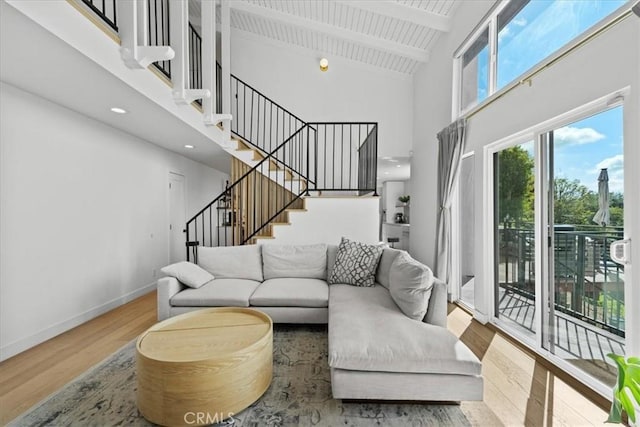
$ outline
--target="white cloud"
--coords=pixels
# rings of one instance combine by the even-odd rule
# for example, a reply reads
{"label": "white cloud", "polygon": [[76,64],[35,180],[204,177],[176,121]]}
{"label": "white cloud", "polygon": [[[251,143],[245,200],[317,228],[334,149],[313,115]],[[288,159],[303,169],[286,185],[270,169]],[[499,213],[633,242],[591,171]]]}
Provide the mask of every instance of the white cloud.
{"label": "white cloud", "polygon": [[561,144],[579,145],[593,143],[605,138],[605,136],[592,128],[581,128],[566,126],[567,127],[560,128],[554,131],[554,142]]}
{"label": "white cloud", "polygon": [[527,21],[524,17],[520,17],[511,21],[514,25],[521,27],[523,27],[527,25]]}
{"label": "white cloud", "polygon": [[624,190],[624,173],[623,164],[624,156],[620,154],[614,156],[604,159],[597,164],[594,168],[589,171],[594,177],[592,184],[594,191],[597,191],[597,177],[599,174],[601,169],[608,169],[609,185],[610,192],[618,192],[622,193]]}
{"label": "white cloud", "polygon": [[511,31],[509,25],[506,25],[498,34],[498,42],[501,43],[507,38],[511,36]]}
{"label": "white cloud", "polygon": [[624,158],[623,154],[619,154],[612,157],[607,158],[598,163],[596,167],[598,171],[605,168],[610,171],[614,171],[623,170]]}

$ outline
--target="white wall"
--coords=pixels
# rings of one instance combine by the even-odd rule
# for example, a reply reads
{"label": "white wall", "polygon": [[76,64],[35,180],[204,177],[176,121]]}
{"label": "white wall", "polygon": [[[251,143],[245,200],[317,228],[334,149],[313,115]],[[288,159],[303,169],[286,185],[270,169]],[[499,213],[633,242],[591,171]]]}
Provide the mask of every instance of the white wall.
{"label": "white wall", "polygon": [[379,122],[379,147],[378,156],[409,156],[412,140],[413,115],[411,111],[413,94],[411,77],[398,73],[379,71],[373,67],[338,57],[328,56],[330,69],[326,72],[319,71],[319,60],[322,55],[313,55],[290,47],[284,48],[266,40],[258,41],[240,31],[233,31],[232,36],[232,73],[305,121],[326,121]]}
{"label": "white wall", "polygon": [[413,151],[411,162],[411,209],[412,213],[411,224],[411,252],[413,257],[430,266],[435,267],[435,251],[437,212],[437,162],[438,152],[436,134],[451,122],[453,56],[454,52],[492,5],[493,1],[478,0],[461,2],[452,21],[452,28],[450,32],[442,35],[431,53],[429,62],[421,67],[414,77],[414,85],[413,112],[414,116]]}
{"label": "white wall", "polygon": [[[483,164],[482,147],[497,140],[556,116],[619,89],[630,86],[632,91],[625,105],[625,138],[631,146],[625,161],[626,165],[637,164],[640,160],[640,148],[636,142],[640,139],[640,104],[638,100],[640,88],[640,60],[637,46],[640,38],[640,19],[632,16],[623,22],[544,71],[534,78],[531,86],[523,85],[504,96],[470,119],[467,140],[467,151],[475,150],[475,209],[476,213],[475,232],[475,254],[482,254],[485,248],[482,238],[482,192]],[[425,96],[414,96],[414,153],[412,167],[412,226],[411,249],[416,258],[431,265],[435,254],[437,178],[437,152],[436,133],[451,122],[451,103],[452,61],[453,53],[494,2],[488,1],[461,2],[456,14],[451,32],[441,37],[431,56],[431,61],[420,69],[414,79],[415,92]],[[629,229],[640,230],[640,192],[625,195],[625,223]],[[476,279],[476,305],[481,311],[487,310],[489,301],[478,301],[478,296],[487,285]],[[640,182],[640,168],[626,168],[625,182]],[[476,273],[479,278],[487,268],[480,257],[475,257]],[[634,258],[640,258],[640,245],[635,245]],[[634,275],[635,288],[638,288],[639,273]],[[640,307],[640,297],[634,299]]]}
{"label": "white wall", "polygon": [[0,233],[0,358],[5,359],[126,301],[153,289],[159,268],[167,264],[169,254],[168,225],[168,173],[175,172],[186,176],[187,215],[192,215],[219,193],[226,175],[222,173],[9,85],[0,82],[0,177],[1,212]]}
{"label": "white wall", "polygon": [[310,197],[305,199],[306,212],[289,212],[289,220],[291,225],[274,226],[274,239],[260,239],[259,242],[265,244],[309,244],[316,243],[339,244],[342,237],[366,243],[373,244],[378,242],[379,220],[379,197],[362,197],[358,198],[344,197]]}

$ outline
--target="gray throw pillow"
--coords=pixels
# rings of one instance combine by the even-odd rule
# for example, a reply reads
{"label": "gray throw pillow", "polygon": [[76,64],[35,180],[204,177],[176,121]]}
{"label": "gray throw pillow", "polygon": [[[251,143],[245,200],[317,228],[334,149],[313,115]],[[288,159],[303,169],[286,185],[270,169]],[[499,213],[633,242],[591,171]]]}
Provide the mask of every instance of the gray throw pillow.
{"label": "gray throw pillow", "polygon": [[162,268],[160,271],[169,276],[174,277],[179,281],[185,285],[192,288],[198,288],[214,279],[214,276],[197,265],[189,262],[183,261]]}
{"label": "gray throw pillow", "polygon": [[335,263],[328,280],[329,284],[346,284],[358,286],[373,286],[375,282],[375,275],[378,263],[383,250],[382,246],[366,244],[349,240],[343,237],[337,251]]}
{"label": "gray throw pillow", "polygon": [[407,253],[401,253],[396,257],[391,266],[389,276],[389,289],[391,296],[394,301],[405,315],[413,319],[422,321],[426,314],[434,282],[434,276],[431,270],[426,266],[410,257]]}

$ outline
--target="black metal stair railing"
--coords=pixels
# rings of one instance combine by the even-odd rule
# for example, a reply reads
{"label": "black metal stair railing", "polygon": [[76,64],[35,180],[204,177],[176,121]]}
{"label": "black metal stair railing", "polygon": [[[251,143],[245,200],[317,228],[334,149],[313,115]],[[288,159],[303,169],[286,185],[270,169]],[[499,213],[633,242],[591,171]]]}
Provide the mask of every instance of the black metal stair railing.
{"label": "black metal stair railing", "polygon": [[[257,164],[244,173],[240,178],[230,185],[217,197],[187,222],[185,230],[187,243],[187,260],[194,259],[188,248],[200,246],[225,246],[245,244],[262,235],[271,227],[271,223],[284,215],[285,210],[295,204],[315,183],[308,178],[311,174],[311,168],[309,152],[316,149],[307,143],[316,139],[310,136],[315,130],[305,125],[276,148]],[[300,173],[294,173],[287,165],[292,165]]]}
{"label": "black metal stair railing", "polygon": [[218,246],[241,245],[255,242],[255,238],[269,236],[273,222],[288,222],[284,212],[304,196],[312,192],[333,191],[349,191],[360,195],[368,193],[376,194],[377,152],[377,123],[337,123],[323,122],[305,124],[274,149],[192,218],[186,224],[187,260],[197,257],[196,246]]}
{"label": "black metal stair railing", "polygon": [[231,74],[231,113],[233,117],[231,124],[231,132],[251,145],[265,153],[270,153],[282,142],[302,128],[307,123],[262,93]]}

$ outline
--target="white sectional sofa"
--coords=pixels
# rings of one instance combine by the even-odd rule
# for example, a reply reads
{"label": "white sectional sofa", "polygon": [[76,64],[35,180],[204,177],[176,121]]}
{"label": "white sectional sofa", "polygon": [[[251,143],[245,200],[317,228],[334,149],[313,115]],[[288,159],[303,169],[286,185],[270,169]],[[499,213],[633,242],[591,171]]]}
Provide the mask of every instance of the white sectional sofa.
{"label": "white sectional sofa", "polygon": [[[424,295],[428,298],[426,314],[419,313],[419,321],[410,318],[398,296],[396,284],[402,260],[407,261],[408,253],[384,247],[375,275],[375,285],[370,287],[327,283],[334,266],[338,247],[334,245],[309,245],[287,246],[269,244],[218,248],[198,247],[197,264],[216,278],[196,289],[187,287],[174,277],[161,278],[158,282],[158,319],[162,320],[178,314],[207,307],[226,306],[252,307],[268,314],[275,323],[328,323],[329,357],[333,397],[337,399],[414,400],[441,401],[482,400],[483,386],[480,361],[456,336],[446,329],[447,307],[447,285],[436,279],[430,282],[430,292],[421,294],[410,290],[410,295]],[[415,265],[428,269],[411,259]]]}

